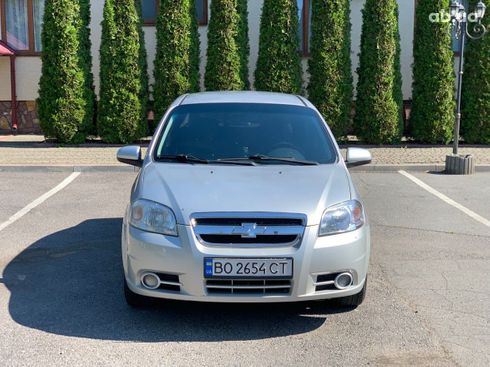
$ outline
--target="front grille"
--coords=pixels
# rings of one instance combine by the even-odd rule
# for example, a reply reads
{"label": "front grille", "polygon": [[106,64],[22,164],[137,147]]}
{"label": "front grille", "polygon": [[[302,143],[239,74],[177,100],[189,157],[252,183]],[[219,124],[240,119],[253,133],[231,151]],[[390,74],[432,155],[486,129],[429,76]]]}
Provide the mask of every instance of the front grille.
{"label": "front grille", "polygon": [[286,295],[290,293],[291,287],[291,280],[286,280],[250,279],[245,280],[241,279],[228,279],[224,280],[206,280],[206,287],[208,294],[221,294],[244,295]]}
{"label": "front grille", "polygon": [[264,247],[271,246],[299,246],[306,226],[306,216],[300,214],[270,213],[240,213],[236,214],[228,213],[197,213],[192,215],[191,221],[196,238],[205,245],[210,246]]}
{"label": "front grille", "polygon": [[201,235],[202,240],[209,243],[220,244],[252,244],[256,243],[267,244],[276,244],[289,243],[294,242],[298,237],[294,235],[258,235],[254,238],[243,238],[239,235]]}

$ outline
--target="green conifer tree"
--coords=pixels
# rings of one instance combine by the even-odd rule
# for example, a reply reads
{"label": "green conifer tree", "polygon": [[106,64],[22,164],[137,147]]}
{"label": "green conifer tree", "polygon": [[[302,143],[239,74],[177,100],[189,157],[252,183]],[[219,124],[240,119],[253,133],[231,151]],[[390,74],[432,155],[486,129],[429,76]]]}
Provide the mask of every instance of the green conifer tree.
{"label": "green conifer tree", "polygon": [[211,3],[211,16],[208,29],[208,37],[207,60],[205,78],[205,86],[207,90],[241,90],[245,88],[245,82],[242,78],[242,74],[241,49],[238,44],[241,23],[237,5],[237,0],[213,0]]}
{"label": "green conifer tree", "polygon": [[449,143],[453,134],[455,103],[454,96],[455,92],[455,79],[453,55],[451,44],[450,22],[430,22],[430,14],[439,13],[442,9],[449,10],[449,0],[418,0],[416,11],[416,21],[414,37],[414,54],[412,95],[413,101],[410,122],[412,136],[418,141],[424,143]]}
{"label": "green conifer tree", "polygon": [[395,143],[400,141],[402,132],[402,98],[401,83],[399,33],[398,20],[398,12],[396,0],[366,0],[363,12],[363,22],[361,38],[361,48],[358,72],[359,78],[357,87],[356,114],[354,122],[356,132],[365,142],[373,144]]}
{"label": "green conifer tree", "polygon": [[310,81],[308,87],[308,96],[311,102],[319,109],[331,128],[335,136],[340,137],[346,134],[349,126],[352,103],[352,77],[350,51],[351,43],[351,32],[349,0],[312,0],[312,31],[309,66]]}
{"label": "green conifer tree", "polygon": [[145,42],[141,38],[141,21],[135,0],[105,0],[104,17],[102,24],[102,39],[100,51],[100,93],[98,127],[99,134],[104,141],[111,143],[129,143],[142,137],[146,130],[146,121],[143,117],[146,110],[146,100],[143,100],[144,82],[141,61],[141,44]]}
{"label": "green conifer tree", "polygon": [[184,93],[199,91],[199,39],[196,13],[194,0],[161,0],[160,11],[157,22],[157,47],[154,70],[155,81],[153,94],[154,100],[155,118],[160,119],[173,100]]}
{"label": "green conifer tree", "polygon": [[86,37],[81,37],[84,33],[83,27],[86,20],[86,14],[82,10],[78,1],[64,0],[47,0],[45,6],[42,36],[43,52],[41,57],[42,63],[42,73],[39,85],[39,92],[38,109],[41,127],[45,135],[56,138],[60,143],[80,143],[84,141],[89,130],[93,114],[93,103],[88,90],[90,83],[87,63],[90,57],[86,55],[91,51],[83,49],[86,45]]}
{"label": "green conifer tree", "polygon": [[301,63],[299,51],[298,17],[298,13],[296,1],[290,0],[264,0],[261,19],[259,45],[259,51],[256,71],[255,72],[255,90],[269,91],[298,94],[301,93],[302,85],[302,78]]}

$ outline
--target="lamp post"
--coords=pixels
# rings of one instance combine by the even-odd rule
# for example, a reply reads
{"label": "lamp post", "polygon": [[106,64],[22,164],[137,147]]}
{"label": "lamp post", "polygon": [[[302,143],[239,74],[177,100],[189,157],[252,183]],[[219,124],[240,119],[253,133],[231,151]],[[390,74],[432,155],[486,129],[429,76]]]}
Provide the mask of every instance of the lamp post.
{"label": "lamp post", "polygon": [[[475,13],[468,14],[464,5],[458,1],[453,0],[450,7],[450,15],[455,37],[459,40],[459,60],[457,80],[457,104],[454,129],[454,135],[453,154],[446,157],[446,173],[453,174],[469,174],[474,173],[474,164],[472,156],[461,156],[458,154],[459,144],[461,117],[462,84],[464,69],[464,55],[466,38],[476,39],[480,39],[486,34],[487,30],[481,22],[486,12],[486,5],[481,1],[478,2]],[[469,26],[468,22],[476,23]]]}

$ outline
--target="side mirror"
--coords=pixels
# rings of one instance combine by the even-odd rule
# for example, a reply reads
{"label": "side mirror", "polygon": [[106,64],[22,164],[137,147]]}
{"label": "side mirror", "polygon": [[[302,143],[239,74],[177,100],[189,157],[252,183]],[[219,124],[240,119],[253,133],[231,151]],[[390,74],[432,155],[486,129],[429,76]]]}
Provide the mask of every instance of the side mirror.
{"label": "side mirror", "polygon": [[345,162],[348,168],[354,167],[371,163],[372,159],[372,155],[371,154],[367,149],[357,148],[347,148],[346,160]]}
{"label": "side mirror", "polygon": [[141,167],[143,163],[143,161],[141,157],[141,147],[132,145],[133,146],[125,146],[119,149],[117,153],[117,160],[120,162],[131,165],[139,167]]}

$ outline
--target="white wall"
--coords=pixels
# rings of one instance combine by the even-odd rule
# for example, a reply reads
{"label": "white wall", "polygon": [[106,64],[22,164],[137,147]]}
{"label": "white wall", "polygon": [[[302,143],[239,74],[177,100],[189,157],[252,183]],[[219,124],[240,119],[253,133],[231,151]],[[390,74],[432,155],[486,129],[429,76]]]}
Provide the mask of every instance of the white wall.
{"label": "white wall", "polygon": [[[401,52],[401,70],[403,78],[403,87],[402,85],[404,99],[410,99],[412,94],[412,75],[413,53],[413,45],[415,18],[415,0],[398,0],[399,10],[399,20]],[[426,51],[430,53],[430,50]]]}
{"label": "white wall", "polygon": [[362,24],[362,10],[364,6],[365,0],[351,0],[351,55],[352,66],[353,82],[355,87],[357,84],[358,76],[356,71],[359,65],[359,55],[361,34]]}
{"label": "white wall", "polygon": [[41,70],[42,64],[39,57],[18,57],[16,60],[17,100],[21,101],[31,101],[37,99],[38,96],[39,82],[41,75]]}
{"label": "white wall", "polygon": [[[31,101],[37,99],[38,95],[38,85],[41,74],[41,61],[39,57],[25,57],[16,57],[16,72],[17,94],[17,101]],[[0,57],[0,100],[11,100],[10,85],[10,62],[9,57]]]}
{"label": "white wall", "polygon": [[249,67],[250,71],[249,73],[250,85],[253,85],[254,79],[254,73],[258,57],[259,40],[260,28],[260,18],[263,4],[263,0],[248,0],[249,24],[249,40],[250,48]]}
{"label": "white wall", "polygon": [[0,100],[9,100],[11,99],[10,90],[10,58],[8,57],[0,57]]}
{"label": "white wall", "polygon": [[100,62],[99,61],[99,52],[101,41],[101,23],[103,19],[103,12],[104,0],[91,0],[91,20],[90,27],[91,33],[92,55],[93,66],[92,71],[93,71],[95,87],[96,93],[98,93],[100,84],[99,75]]}
{"label": "white wall", "polygon": [[[201,90],[204,90],[204,77],[206,65],[206,56],[208,41],[207,33],[208,27],[206,26],[199,26],[198,32],[199,30],[200,46],[200,82]],[[208,1],[208,15],[209,17],[211,13],[210,8],[210,1]]]}

